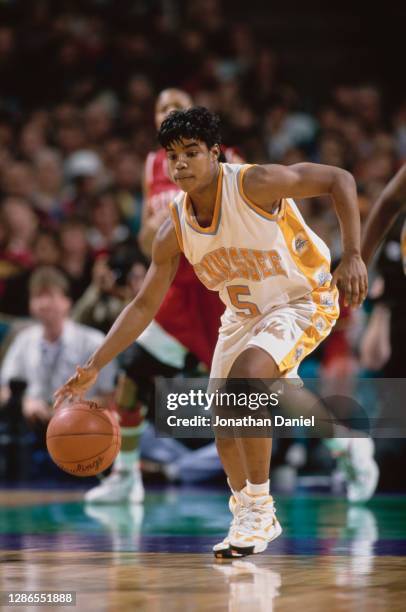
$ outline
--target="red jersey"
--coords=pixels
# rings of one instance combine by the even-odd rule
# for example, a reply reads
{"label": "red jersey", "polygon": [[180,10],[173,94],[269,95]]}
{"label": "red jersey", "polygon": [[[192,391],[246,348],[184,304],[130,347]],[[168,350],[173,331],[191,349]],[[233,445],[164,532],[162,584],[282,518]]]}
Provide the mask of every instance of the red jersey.
{"label": "red jersey", "polygon": [[[224,305],[220,300],[217,293],[209,290],[199,281],[192,267],[181,253],[178,271],[155,318],[158,324],[209,367],[217,340],[221,316],[224,311]],[[152,215],[162,209],[168,209],[170,203],[179,190],[175,184],[169,179],[166,153],[164,149],[148,154],[145,169],[146,193],[147,199],[144,205],[149,207]]]}

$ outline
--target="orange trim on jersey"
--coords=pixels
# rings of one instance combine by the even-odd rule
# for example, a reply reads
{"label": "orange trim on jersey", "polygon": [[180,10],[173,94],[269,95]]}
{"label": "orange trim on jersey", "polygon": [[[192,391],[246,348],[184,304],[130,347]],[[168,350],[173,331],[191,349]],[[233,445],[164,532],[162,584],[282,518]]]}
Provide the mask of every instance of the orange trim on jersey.
{"label": "orange trim on jersey", "polygon": [[180,248],[183,253],[184,251],[183,244],[181,227],[178,209],[175,203],[173,201],[169,203],[169,209],[171,214],[174,227],[178,243]]}
{"label": "orange trim on jersey", "polygon": [[278,221],[283,215],[284,211],[284,200],[282,199],[280,203],[276,212],[271,213],[263,209],[253,202],[246,194],[243,187],[243,179],[245,174],[248,169],[253,167],[257,164],[245,165],[240,171],[238,178],[238,188],[240,195],[246,204],[259,215],[266,219],[274,221]]}
{"label": "orange trim on jersey", "polygon": [[[286,202],[285,209],[285,213],[279,224],[283,236],[290,254],[294,262],[310,283],[312,289],[316,289],[320,287],[320,283],[317,279],[317,272],[324,270],[328,273],[330,272],[330,263],[320,251],[307,232],[305,227],[289,204],[289,202]],[[297,239],[302,239],[302,249],[295,249]],[[329,283],[324,286],[325,288],[329,286]]]}
{"label": "orange trim on jersey", "polygon": [[[339,316],[338,295],[338,289],[335,287],[332,291],[324,288],[319,288],[311,293],[311,297],[316,306],[316,310],[312,317],[312,323],[303,333],[294,346],[279,364],[279,369],[281,374],[285,374],[294,368],[308,355],[325,339],[332,329]],[[328,298],[327,304],[325,298]]]}
{"label": "orange trim on jersey", "polygon": [[216,197],[212,221],[209,227],[203,227],[199,225],[194,214],[190,199],[187,193],[185,195],[184,206],[186,215],[186,219],[189,225],[197,232],[205,234],[213,234],[217,233],[220,219],[222,192],[223,172],[222,163],[220,167],[217,185]]}

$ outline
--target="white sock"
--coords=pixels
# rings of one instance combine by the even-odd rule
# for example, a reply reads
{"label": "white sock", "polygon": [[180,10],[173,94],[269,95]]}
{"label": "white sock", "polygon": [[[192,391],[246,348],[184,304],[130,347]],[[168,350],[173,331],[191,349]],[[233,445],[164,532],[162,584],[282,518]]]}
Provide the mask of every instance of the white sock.
{"label": "white sock", "polygon": [[138,466],[140,453],[139,452],[139,439],[143,426],[139,427],[121,427],[121,434],[123,439],[125,438],[128,440],[132,438],[136,448],[129,450],[120,450],[119,454],[118,454],[114,464],[114,470],[127,472],[136,469]]}
{"label": "white sock", "polygon": [[138,466],[139,460],[139,453],[138,449],[128,451],[120,451],[115,461],[114,466],[114,471],[122,471],[127,472],[132,471]]}
{"label": "white sock", "polygon": [[260,484],[255,484],[251,483],[248,479],[246,482],[247,484],[246,488],[246,491],[248,495],[257,496],[262,496],[269,495],[270,484],[270,480],[269,479],[265,482]]}

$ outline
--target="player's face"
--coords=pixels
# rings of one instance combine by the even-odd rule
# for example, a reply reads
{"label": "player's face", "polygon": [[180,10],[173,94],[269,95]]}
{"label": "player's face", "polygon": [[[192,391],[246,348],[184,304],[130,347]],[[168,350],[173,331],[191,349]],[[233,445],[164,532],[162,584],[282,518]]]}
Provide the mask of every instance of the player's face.
{"label": "player's face", "polygon": [[204,142],[193,139],[182,139],[182,140],[171,144],[167,151],[168,167],[171,178],[180,189],[188,193],[199,190],[209,184],[217,174],[219,151],[219,147],[215,144],[210,150]]}
{"label": "player's face", "polygon": [[192,106],[192,101],[188,94],[185,92],[174,90],[165,90],[157,99],[155,111],[155,118],[156,126],[158,130],[166,117],[174,110],[186,110]]}

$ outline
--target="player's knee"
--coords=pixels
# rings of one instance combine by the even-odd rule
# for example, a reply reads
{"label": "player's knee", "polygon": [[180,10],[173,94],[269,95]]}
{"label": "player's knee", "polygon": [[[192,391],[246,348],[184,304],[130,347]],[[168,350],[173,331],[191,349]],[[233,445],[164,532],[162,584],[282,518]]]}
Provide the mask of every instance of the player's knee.
{"label": "player's knee", "polygon": [[250,347],[237,357],[229,373],[229,378],[237,378],[266,379],[279,378],[280,376],[279,368],[273,358],[267,353],[261,349],[254,347]]}
{"label": "player's knee", "polygon": [[257,370],[253,364],[247,363],[239,363],[235,364],[230,372],[229,378],[233,379],[238,378],[244,379],[259,378]]}

